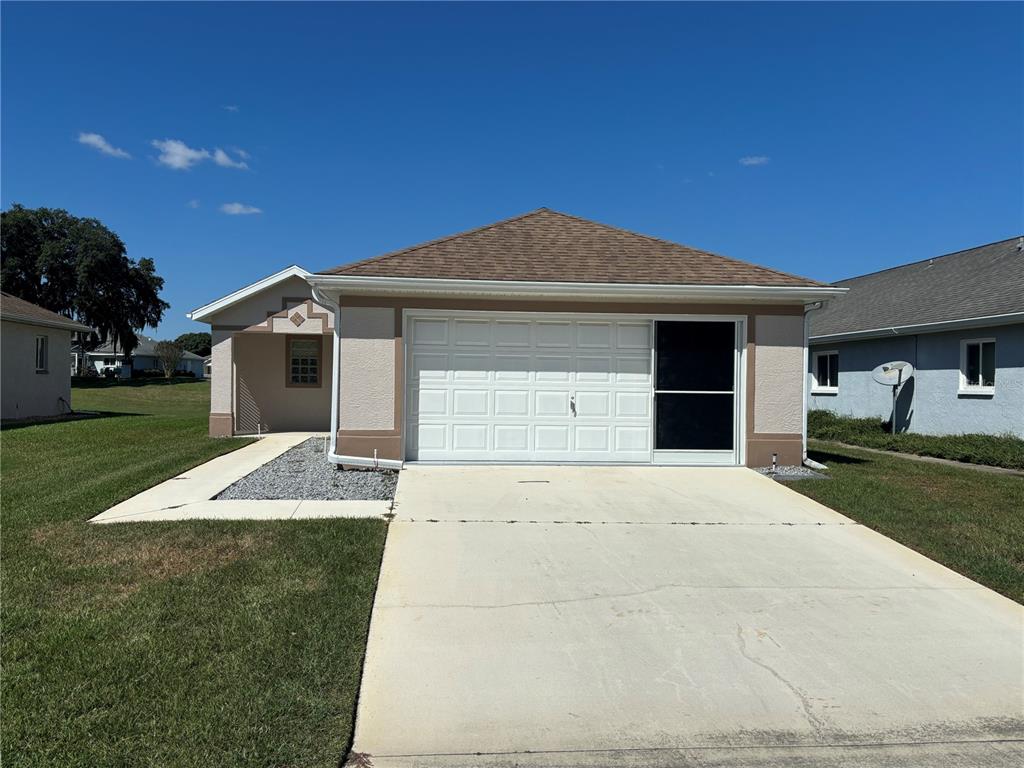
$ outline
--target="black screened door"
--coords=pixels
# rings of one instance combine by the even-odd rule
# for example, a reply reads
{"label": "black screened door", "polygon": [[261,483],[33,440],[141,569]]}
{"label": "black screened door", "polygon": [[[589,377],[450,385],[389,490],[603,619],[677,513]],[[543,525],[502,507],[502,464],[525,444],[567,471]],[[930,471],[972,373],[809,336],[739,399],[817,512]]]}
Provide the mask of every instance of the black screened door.
{"label": "black screened door", "polygon": [[736,374],[737,356],[736,323],[729,321],[657,321],[655,345],[655,450],[690,451],[734,451],[736,427]]}

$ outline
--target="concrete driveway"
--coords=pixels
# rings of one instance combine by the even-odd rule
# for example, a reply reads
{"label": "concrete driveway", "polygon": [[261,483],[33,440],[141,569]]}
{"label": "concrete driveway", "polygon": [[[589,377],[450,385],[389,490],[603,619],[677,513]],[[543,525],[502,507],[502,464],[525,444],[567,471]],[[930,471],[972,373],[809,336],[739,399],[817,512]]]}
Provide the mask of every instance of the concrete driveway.
{"label": "concrete driveway", "polygon": [[373,614],[353,748],[372,766],[659,766],[1020,765],[1024,757],[1024,608],[752,471],[737,468],[525,467],[415,467],[402,472]]}

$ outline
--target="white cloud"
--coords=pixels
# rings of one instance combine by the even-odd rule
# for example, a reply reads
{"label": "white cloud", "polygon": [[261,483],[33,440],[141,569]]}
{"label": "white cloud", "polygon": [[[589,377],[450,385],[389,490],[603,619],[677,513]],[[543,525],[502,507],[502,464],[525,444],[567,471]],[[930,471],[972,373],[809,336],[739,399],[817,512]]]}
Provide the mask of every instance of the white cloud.
{"label": "white cloud", "polygon": [[227,203],[220,206],[221,212],[230,215],[240,215],[261,214],[262,210],[253,206],[237,202]]}
{"label": "white cloud", "polygon": [[757,155],[752,156],[746,156],[742,157],[737,161],[744,166],[759,166],[768,164],[770,160],[769,156]]}
{"label": "white cloud", "polygon": [[247,169],[248,165],[242,160],[236,160],[223,150],[217,147],[213,152],[205,149],[198,149],[190,147],[180,140],[173,139],[154,140],[150,143],[160,151],[158,162],[176,170],[186,170],[197,164],[206,160],[211,160],[219,166],[240,169]]}
{"label": "white cloud", "polygon": [[250,153],[241,148],[232,146],[229,149],[244,160],[252,159]]}
{"label": "white cloud", "polygon": [[241,169],[247,169],[248,165],[242,160],[235,160],[228,155],[223,149],[216,148],[212,156],[213,160],[218,166]]}
{"label": "white cloud", "polygon": [[125,150],[112,146],[102,135],[95,133],[80,133],[77,139],[79,143],[92,147],[104,154],[114,157],[127,159],[132,156]]}
{"label": "white cloud", "polygon": [[226,111],[230,112],[235,113],[239,112],[239,106],[235,105],[223,105],[222,108]]}
{"label": "white cloud", "polygon": [[183,141],[173,139],[153,140],[150,144],[161,151],[157,159],[160,163],[177,170],[185,170],[206,159],[210,158],[210,153],[204,149],[195,149],[188,147]]}
{"label": "white cloud", "polygon": [[200,201],[197,199],[190,199],[186,204],[187,207],[193,209],[198,209],[200,206]]}

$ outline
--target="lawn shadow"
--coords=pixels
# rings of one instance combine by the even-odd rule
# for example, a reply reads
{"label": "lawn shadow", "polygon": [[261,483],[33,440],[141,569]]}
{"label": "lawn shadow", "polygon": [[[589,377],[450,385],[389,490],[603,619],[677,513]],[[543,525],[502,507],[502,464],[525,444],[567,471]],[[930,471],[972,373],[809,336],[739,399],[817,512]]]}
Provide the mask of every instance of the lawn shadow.
{"label": "lawn shadow", "polygon": [[808,456],[814,460],[824,464],[860,464],[867,463],[869,460],[826,451],[816,450],[808,450]]}
{"label": "lawn shadow", "polygon": [[78,389],[101,389],[119,387],[170,386],[193,384],[208,381],[204,378],[178,377],[169,379],[161,378],[111,379],[96,377],[72,377],[72,387]]}
{"label": "lawn shadow", "polygon": [[67,415],[42,419],[33,419],[10,421],[0,423],[0,431],[6,432],[29,427],[62,424],[83,421],[90,421],[109,418],[153,415],[149,414],[127,412],[97,411],[95,412],[79,412]]}

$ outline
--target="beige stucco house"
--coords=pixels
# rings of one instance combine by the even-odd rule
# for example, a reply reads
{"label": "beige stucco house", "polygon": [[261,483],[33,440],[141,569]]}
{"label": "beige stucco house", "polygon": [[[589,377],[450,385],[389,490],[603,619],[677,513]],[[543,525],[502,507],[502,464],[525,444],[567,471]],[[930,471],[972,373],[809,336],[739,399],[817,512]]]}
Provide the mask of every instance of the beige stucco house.
{"label": "beige stucco house", "polygon": [[331,433],[330,460],[347,465],[401,466],[403,462],[517,462],[765,465],[775,453],[780,464],[800,464],[804,443],[806,311],[843,291],[815,281],[541,208],[521,216],[384,255],[316,273],[293,266],[195,310],[188,317],[211,324],[213,341],[210,434],[222,436],[284,430],[317,430]]}
{"label": "beige stucco house", "polygon": [[72,335],[76,332],[92,332],[91,328],[39,306],[3,292],[0,296],[0,359],[2,374],[0,397],[2,404],[2,421],[48,418],[71,412],[70,371],[70,354]]}

